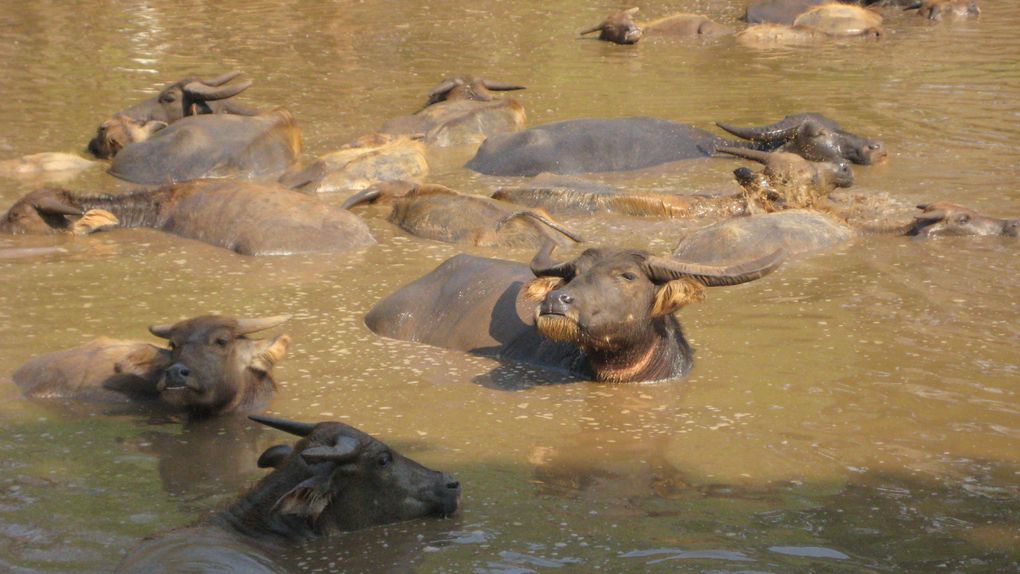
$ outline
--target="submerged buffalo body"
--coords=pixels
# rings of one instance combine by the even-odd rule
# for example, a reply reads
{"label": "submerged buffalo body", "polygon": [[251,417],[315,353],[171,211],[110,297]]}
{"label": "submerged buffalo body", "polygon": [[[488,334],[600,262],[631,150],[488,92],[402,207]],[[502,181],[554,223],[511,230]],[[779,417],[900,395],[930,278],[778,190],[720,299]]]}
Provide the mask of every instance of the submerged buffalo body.
{"label": "submerged buffalo body", "polygon": [[581,240],[543,212],[527,209],[514,209],[514,205],[484,197],[461,194],[440,185],[418,185],[407,182],[389,182],[369,189],[350,198],[342,207],[351,208],[361,203],[378,202],[393,204],[388,220],[411,234],[433,240],[489,247],[539,247],[549,241],[562,245]]}
{"label": "submerged buffalo body", "polygon": [[742,264],[725,267],[692,266],[642,252],[613,249],[590,249],[572,261],[557,263],[551,260],[548,245],[533,259],[531,268],[514,262],[461,255],[449,259],[432,272],[381,301],[366,315],[366,324],[375,334],[530,363],[596,380],[620,382],[662,380],[684,376],[691,365],[691,351],[674,313],[686,304],[699,299],[705,286],[735,284],[758,278],[779,265],[778,254]]}
{"label": "submerged buffalo body", "polygon": [[647,36],[659,36],[681,38],[689,38],[703,36],[715,36],[733,33],[732,29],[717,23],[702,15],[696,14],[678,13],[655,20],[638,24],[634,22],[633,15],[639,11],[637,7],[609,14],[601,24],[582,30],[581,35],[599,32],[599,39],[619,44],[633,44]]}
{"label": "submerged buffalo body", "polygon": [[238,103],[232,98],[251,86],[251,81],[228,83],[239,76],[240,72],[230,72],[214,78],[204,79],[189,76],[165,86],[156,96],[116,113],[99,127],[96,135],[90,142],[88,148],[97,157],[110,158],[126,143],[121,139],[124,118],[131,120],[131,124],[157,129],[168,125],[188,116],[204,114],[224,114],[255,115],[255,111]]}
{"label": "submerged buffalo body", "polygon": [[819,162],[835,162],[841,160],[846,160],[856,164],[871,164],[879,162],[886,158],[887,152],[882,142],[861,137],[845,131],[834,121],[819,114],[811,113],[804,113],[785,117],[778,122],[767,126],[752,128],[738,128],[725,123],[716,123],[720,128],[736,136],[746,140],[762,151],[780,151],[794,153],[808,160]]}
{"label": "submerged buffalo body", "polygon": [[254,179],[279,175],[296,163],[301,152],[301,135],[296,122],[287,110],[278,110],[255,116],[221,115],[202,115],[185,118],[138,141],[125,146],[115,157],[109,170],[110,174],[128,181],[145,184],[164,184],[207,177],[233,176]]}
{"label": "submerged buffalo body", "polygon": [[[368,246],[375,242],[364,222],[346,210],[320,202],[316,198],[278,186],[227,180],[198,180],[160,188],[121,195],[77,195],[65,190],[46,188],[30,193],[12,207],[8,212],[26,213],[39,231],[68,228],[67,215],[80,215],[88,211],[111,214],[121,227],[147,227],[226,248],[243,255],[269,255],[340,251]],[[4,231],[4,223],[0,220],[0,231]]]}
{"label": "submerged buffalo body", "polygon": [[981,11],[976,0],[921,0],[910,4],[906,9],[916,9],[919,15],[931,21],[938,21],[944,18],[962,18],[975,17],[980,15]]}
{"label": "submerged buffalo body", "polygon": [[378,134],[372,134],[360,138],[336,151],[322,156],[318,160],[302,170],[284,175],[278,181],[284,186],[308,192],[358,191],[378,183],[397,180],[421,181],[429,172],[425,144],[407,137]]}
{"label": "submerged buffalo body", "polygon": [[170,350],[142,342],[100,338],[80,347],[42,355],[31,360],[16,371],[11,378],[28,397],[127,403],[136,402],[158,402],[175,409],[202,415],[261,409],[276,390],[271,368],[285,356],[290,340],[286,334],[270,340],[250,340],[247,335],[279,325],[288,318],[238,319],[220,316],[202,316],[173,324],[149,327],[152,334],[170,341]]}
{"label": "submerged buffalo body", "polygon": [[813,207],[818,200],[837,188],[851,187],[854,180],[852,171],[847,161],[843,160],[832,162],[813,162],[795,154],[784,152],[766,152],[741,148],[719,147],[718,151],[764,164],[764,169],[756,173],[747,168],[739,168],[733,172],[738,181],[748,194],[748,198],[759,204],[768,212],[780,209]]}
{"label": "submerged buffalo body", "polygon": [[258,466],[275,469],[239,500],[201,525],[176,531],[144,542],[130,552],[115,571],[122,574],[149,574],[198,572],[277,573],[282,568],[273,557],[285,551],[287,546],[335,533],[429,516],[450,516],[457,510],[460,493],[459,481],[448,474],[429,469],[402,455],[368,434],[342,423],[326,422],[313,425],[263,417],[251,417],[256,421],[302,437],[294,446],[278,445],[264,451]]}
{"label": "submerged buffalo body", "polygon": [[674,161],[709,157],[721,140],[712,134],[688,125],[647,117],[632,118],[572,120],[535,127],[516,133],[491,137],[485,141],[474,158],[467,163],[466,167],[486,175],[517,176],[532,176],[544,172],[567,174],[634,170]]}
{"label": "submerged buffalo body", "polygon": [[766,23],[792,25],[798,16],[814,7],[830,2],[834,0],[760,0],[748,6],[743,19],[750,24],[761,24]]}

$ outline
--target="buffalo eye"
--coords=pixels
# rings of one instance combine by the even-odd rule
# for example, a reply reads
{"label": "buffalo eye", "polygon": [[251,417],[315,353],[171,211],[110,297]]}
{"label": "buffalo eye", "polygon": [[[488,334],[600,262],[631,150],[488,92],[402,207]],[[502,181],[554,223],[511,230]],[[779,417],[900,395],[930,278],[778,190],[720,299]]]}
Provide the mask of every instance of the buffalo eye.
{"label": "buffalo eye", "polygon": [[221,337],[217,337],[214,341],[216,345],[222,347],[226,347],[229,341],[226,337],[220,336]]}
{"label": "buffalo eye", "polygon": [[969,222],[970,220],[970,216],[966,214],[961,214],[956,218],[956,222],[959,224],[965,224]]}
{"label": "buffalo eye", "polygon": [[628,281],[633,281],[637,279],[637,275],[634,273],[630,271],[626,271],[620,274],[620,276],[624,279]]}
{"label": "buffalo eye", "polygon": [[377,463],[380,468],[386,468],[392,463],[393,459],[392,454],[388,452],[384,452],[377,458]]}
{"label": "buffalo eye", "polygon": [[165,103],[169,103],[174,102],[176,98],[175,94],[171,93],[165,93],[160,96],[160,101]]}
{"label": "buffalo eye", "polygon": [[176,343],[171,340],[168,344],[169,345],[169,349],[172,351],[176,350],[177,347]]}

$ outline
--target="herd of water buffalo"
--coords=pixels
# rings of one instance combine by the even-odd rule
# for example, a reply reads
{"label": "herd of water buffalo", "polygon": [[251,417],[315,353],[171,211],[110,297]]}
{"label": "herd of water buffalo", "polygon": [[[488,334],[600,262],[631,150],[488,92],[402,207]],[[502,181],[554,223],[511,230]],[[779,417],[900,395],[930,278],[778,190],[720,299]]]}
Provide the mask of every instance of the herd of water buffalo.
{"label": "herd of water buffalo", "polygon": [[[518,101],[495,94],[524,87],[469,76],[447,79],[429,93],[421,111],[381,123],[379,130],[302,167],[299,124],[285,109],[258,110],[237,99],[252,84],[235,72],[212,78],[189,77],[165,86],[156,96],[111,115],[87,146],[113,176],[148,187],[130,193],[85,195],[58,188],[41,188],[22,197],[0,217],[0,234],[85,234],[122,227],[147,227],[220,246],[248,256],[358,250],[377,241],[353,209],[368,202],[390,204],[389,221],[413,236],[467,245],[528,247],[538,250],[530,264],[459,254],[376,304],[364,319],[373,333],[555,369],[589,380],[617,382],[668,380],[686,375],[693,357],[675,312],[703,296],[705,288],[749,282],[776,270],[785,258],[847,241],[857,233],[884,233],[923,237],[946,235],[1018,235],[1020,221],[983,216],[956,204],[934,202],[913,213],[888,200],[832,195],[855,182],[851,164],[866,166],[887,159],[883,143],[850,133],[829,118],[810,113],[793,114],[767,126],[747,128],[718,123],[725,136],[680,123],[645,117],[571,120],[525,129],[525,110]],[[273,471],[238,502],[206,523],[142,543],[120,566],[124,572],[155,572],[199,555],[208,563],[245,564],[249,571],[272,571],[272,561],[237,540],[266,539],[294,540],[420,516],[453,514],[461,487],[452,476],[421,467],[370,436],[341,423],[305,424],[254,415],[253,420],[301,437],[297,444],[272,446],[257,462]],[[150,404],[196,416],[261,412],[275,392],[273,366],[285,358],[291,338],[254,339],[250,335],[280,326],[288,316],[252,319],[205,315],[148,330],[169,345],[101,338],[80,347],[37,356],[12,375],[26,397]],[[765,0],[749,6],[742,35],[757,42],[839,35],[880,35],[881,14],[872,7],[808,0]],[[684,236],[670,255],[657,255],[641,250],[593,246],[571,260],[557,261],[552,251],[584,241],[555,217],[587,217],[602,214],[715,221]],[[760,172],[743,166],[733,171],[740,191],[724,195],[663,194],[622,189],[582,178],[578,174],[637,170],[667,162],[739,157],[762,165]],[[488,198],[426,182],[430,149],[466,145],[479,146],[466,167],[484,175],[520,177]],[[620,44],[657,34],[698,35],[733,33],[734,29],[688,13],[644,24],[633,22],[634,9],[610,15],[600,24],[583,31]],[[916,9],[927,19],[978,14],[970,0],[877,1],[860,3]],[[93,162],[54,153],[22,158],[21,169],[77,169]],[[348,192],[342,207],[321,202],[315,192]]]}

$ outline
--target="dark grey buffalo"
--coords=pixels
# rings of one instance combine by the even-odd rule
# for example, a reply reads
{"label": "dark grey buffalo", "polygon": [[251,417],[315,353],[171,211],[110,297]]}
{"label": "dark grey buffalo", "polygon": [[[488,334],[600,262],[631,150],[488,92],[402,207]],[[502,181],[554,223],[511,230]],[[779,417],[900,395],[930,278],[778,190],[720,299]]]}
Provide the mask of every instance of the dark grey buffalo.
{"label": "dark grey buffalo", "polygon": [[589,249],[571,261],[553,262],[548,245],[535,256],[530,267],[514,262],[463,255],[453,257],[428,274],[374,305],[364,321],[373,332],[384,336],[530,363],[594,380],[622,382],[662,380],[685,376],[693,356],[675,313],[686,304],[700,299],[705,286],[733,285],[756,279],[777,268],[782,258],[778,253],[740,264],[724,266],[696,266],[630,249]]}
{"label": "dark grey buffalo", "polygon": [[137,126],[149,126],[150,130],[164,127],[185,117],[194,115],[223,113],[227,114],[254,115],[256,111],[238,103],[232,98],[251,86],[251,80],[230,84],[241,73],[234,71],[212,78],[204,79],[194,76],[189,76],[165,86],[157,95],[116,113],[99,127],[97,134],[90,142],[88,148],[96,156],[102,158],[112,157],[124,143],[109,131],[119,129],[112,126],[123,126],[122,118],[128,118]]}
{"label": "dark grey buffalo", "polygon": [[273,558],[301,542],[342,532],[429,516],[446,517],[457,511],[460,493],[460,483],[449,474],[431,470],[401,455],[374,437],[338,421],[307,424],[253,415],[253,420],[301,437],[297,444],[272,446],[259,458],[259,466],[275,469],[236,502],[200,524],[146,540],[129,553],[115,571],[122,574],[143,574],[208,572],[262,574],[281,572],[284,568]]}
{"label": "dark grey buffalo", "polygon": [[83,346],[37,356],[14,372],[12,379],[27,397],[121,403],[158,404],[195,415],[216,415],[234,411],[249,412],[262,409],[277,389],[272,374],[273,366],[283,359],[291,341],[286,334],[267,340],[248,339],[248,335],[275,327],[287,320],[287,316],[252,319],[236,319],[232,317],[209,315],[194,318],[172,324],[150,326],[151,333],[170,342],[170,349],[155,346],[145,342],[99,338]]}
{"label": "dark grey buffalo", "polygon": [[842,130],[836,122],[819,114],[805,113],[788,116],[773,124],[761,127],[747,128],[740,128],[724,123],[716,123],[720,128],[736,136],[750,141],[753,146],[764,151],[780,151],[794,153],[811,161],[828,162],[847,160],[853,163],[866,165],[876,163],[886,158],[887,152],[882,142],[861,137]]}
{"label": "dark grey buffalo", "polygon": [[750,24],[760,24],[767,23],[792,25],[798,16],[816,6],[833,2],[835,0],[761,0],[748,5],[743,19]]}
{"label": "dark grey buffalo", "polygon": [[493,92],[502,91],[513,91],[527,89],[523,86],[509,83],[492,81],[487,79],[473,76],[459,76],[445,79],[429,92],[426,107],[445,101],[469,100],[476,101],[491,101],[497,99]]}
{"label": "dark grey buffalo", "polygon": [[348,209],[363,203],[387,203],[392,205],[388,220],[411,234],[433,240],[489,247],[539,247],[548,241],[563,245],[580,241],[579,237],[565,228],[543,212],[531,209],[520,209],[511,204],[485,197],[461,194],[443,186],[431,184],[421,185],[405,182],[390,182],[372,187],[349,198],[342,206]]}
{"label": "dark grey buffalo", "polygon": [[[341,251],[363,247],[376,243],[365,223],[349,211],[320,202],[314,197],[278,186],[231,180],[197,180],[160,188],[119,195],[77,195],[64,189],[45,188],[31,192],[12,206],[0,221],[0,231],[15,233],[65,232],[81,226],[90,231],[98,226],[147,227],[229,249],[243,255],[272,255]],[[97,215],[107,217],[74,221],[74,216]]]}
{"label": "dark grey buffalo", "polygon": [[203,115],[187,117],[157,131],[143,130],[117,153],[108,171],[111,175],[131,182],[145,184],[164,184],[207,177],[235,177],[254,179],[278,176],[297,163],[301,150],[301,134],[294,117],[284,109],[277,110],[254,116],[227,115]]}
{"label": "dark grey buffalo", "polygon": [[473,159],[466,164],[469,169],[488,175],[513,176],[532,176],[544,172],[567,174],[634,170],[674,161],[709,157],[717,146],[725,144],[718,137],[708,132],[688,125],[647,117],[572,120],[534,127],[517,133],[492,136],[484,142]]}

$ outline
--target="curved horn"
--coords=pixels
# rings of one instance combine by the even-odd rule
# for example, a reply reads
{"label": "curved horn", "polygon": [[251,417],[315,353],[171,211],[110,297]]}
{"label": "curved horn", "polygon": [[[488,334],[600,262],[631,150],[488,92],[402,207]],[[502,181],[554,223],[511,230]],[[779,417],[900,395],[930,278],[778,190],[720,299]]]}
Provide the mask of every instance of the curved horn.
{"label": "curved horn", "polygon": [[786,256],[784,251],[779,249],[763,257],[733,265],[721,266],[679,262],[670,258],[649,256],[644,265],[645,269],[653,283],[659,284],[685,277],[694,279],[706,286],[726,286],[739,284],[760,278],[778,268]]}
{"label": "curved horn", "polygon": [[51,214],[70,215],[82,215],[85,211],[81,208],[65,202],[62,197],[58,197],[54,194],[48,193],[37,199],[32,199],[31,204],[37,211]]}
{"label": "curved horn", "polygon": [[427,93],[430,100],[444,95],[456,87],[457,83],[454,79],[447,79]]}
{"label": "curved horn", "polygon": [[306,462],[313,464],[324,462],[331,462],[335,464],[344,464],[358,457],[362,449],[361,442],[352,437],[346,436],[340,436],[335,445],[331,447],[325,446],[317,446],[309,448],[301,452],[300,455]]}
{"label": "curved horn", "polygon": [[755,161],[766,165],[771,155],[771,153],[747,148],[723,147],[716,147],[715,151]]}
{"label": "curved horn", "polygon": [[527,87],[518,85],[500,82],[494,82],[483,79],[481,84],[486,88],[495,91],[510,91],[527,89],[525,88]]}
{"label": "curved horn", "polygon": [[252,85],[252,80],[246,80],[240,83],[222,86],[209,85],[203,82],[197,81],[189,83],[183,87],[184,93],[196,99],[207,101],[226,99],[234,96],[240,93]]}
{"label": "curved horn", "polygon": [[512,213],[502,218],[496,225],[496,231],[501,230],[504,225],[517,218],[529,218],[538,223],[543,224],[556,231],[577,243],[583,242],[582,238],[551,219],[538,213],[527,210],[521,210]]}
{"label": "curved horn", "polygon": [[281,444],[270,447],[261,454],[257,462],[258,468],[278,468],[284,459],[291,454],[293,448],[289,445]]}
{"label": "curved horn", "polygon": [[353,195],[342,203],[341,208],[348,210],[362,203],[370,203],[376,201],[383,193],[379,187],[375,186],[365,189]]}
{"label": "curved horn", "polygon": [[211,86],[219,86],[228,82],[241,75],[241,71],[234,70],[210,79],[200,79],[199,81],[204,84]]}
{"label": "curved horn", "polygon": [[571,279],[576,273],[576,267],[573,261],[558,263],[553,260],[551,256],[555,244],[551,242],[546,242],[532,260],[530,264],[530,268],[536,277],[547,276],[555,276],[567,279]]}
{"label": "curved horn", "polygon": [[290,319],[292,315],[281,315],[254,319],[237,319],[237,335],[244,335],[264,330],[277,326]]}
{"label": "curved horn", "polygon": [[755,128],[740,128],[721,122],[716,122],[717,126],[727,132],[740,138],[757,142],[770,143],[780,142],[792,138],[800,127],[800,123],[789,127],[781,127],[781,124],[774,124],[767,126]]}
{"label": "curved horn", "polygon": [[594,32],[603,30],[606,27],[604,22],[595,26],[582,30],[579,34],[583,36]]}
{"label": "curved horn", "polygon": [[915,216],[915,221],[940,221],[947,218],[948,214],[944,209],[929,209]]}
{"label": "curved horn", "polygon": [[309,423],[302,423],[258,415],[248,415],[249,419],[259,423],[297,436],[304,437],[309,435],[317,425]]}
{"label": "curved horn", "polygon": [[162,324],[160,325],[152,325],[148,327],[149,332],[155,336],[165,339],[169,339],[173,325],[174,324]]}

